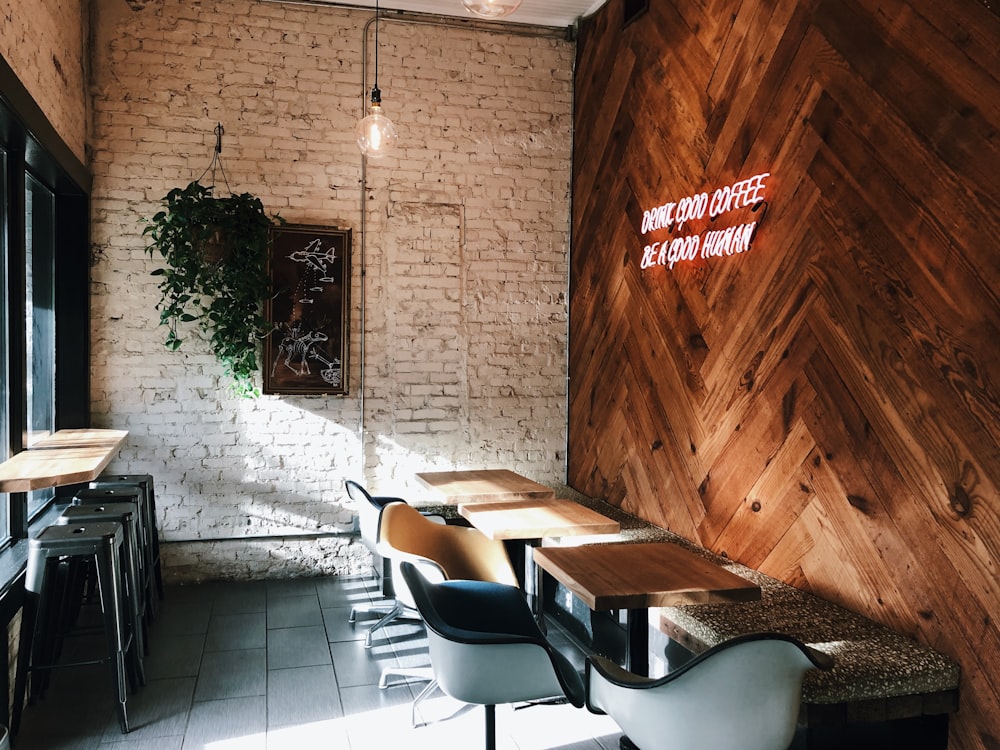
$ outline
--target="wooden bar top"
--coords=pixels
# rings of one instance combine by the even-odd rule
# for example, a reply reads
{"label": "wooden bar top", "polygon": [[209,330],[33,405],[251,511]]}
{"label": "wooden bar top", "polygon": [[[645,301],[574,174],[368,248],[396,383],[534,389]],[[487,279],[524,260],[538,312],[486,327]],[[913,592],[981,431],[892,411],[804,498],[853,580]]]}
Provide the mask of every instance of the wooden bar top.
{"label": "wooden bar top", "polygon": [[454,505],[472,503],[501,501],[522,498],[552,498],[556,495],[553,490],[507,469],[481,469],[479,470],[426,472],[416,474],[416,478],[423,484],[434,492],[442,503]]}
{"label": "wooden bar top", "polygon": [[129,432],[122,430],[81,428],[59,430],[39,439],[29,446],[28,450],[59,448],[88,448],[116,450],[121,444]]}
{"label": "wooden bar top", "polygon": [[499,540],[516,539],[541,539],[545,538],[597,534],[614,534],[620,531],[620,523],[587,507],[566,498],[532,498],[459,505],[459,513],[490,538]]}
{"label": "wooden bar top", "polygon": [[0,492],[24,492],[62,485],[86,482],[96,479],[109,463],[127,435],[128,431],[81,429],[77,430],[61,430],[38,441],[35,445],[0,464]]}
{"label": "wooden bar top", "polygon": [[759,586],[678,545],[667,542],[637,544],[597,544],[574,547],[542,547],[533,549],[535,562],[570,590],[593,610],[632,609],[689,604],[729,603],[759,600],[762,592]]}

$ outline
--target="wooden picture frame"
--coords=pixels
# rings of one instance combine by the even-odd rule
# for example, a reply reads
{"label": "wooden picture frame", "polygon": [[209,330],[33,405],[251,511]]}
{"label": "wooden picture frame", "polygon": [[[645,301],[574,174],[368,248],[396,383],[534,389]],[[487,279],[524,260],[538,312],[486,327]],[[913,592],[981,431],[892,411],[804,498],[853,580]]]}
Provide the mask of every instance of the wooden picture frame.
{"label": "wooden picture frame", "polygon": [[351,229],[287,224],[272,227],[269,272],[272,293],[265,306],[265,315],[275,328],[265,340],[262,361],[264,394],[346,395],[348,391],[348,358],[349,350]]}

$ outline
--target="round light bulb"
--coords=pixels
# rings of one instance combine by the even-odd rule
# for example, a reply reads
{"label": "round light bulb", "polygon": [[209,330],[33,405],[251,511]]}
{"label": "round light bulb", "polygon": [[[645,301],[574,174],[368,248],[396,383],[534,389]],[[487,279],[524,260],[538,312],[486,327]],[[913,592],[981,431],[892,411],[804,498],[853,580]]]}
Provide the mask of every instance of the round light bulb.
{"label": "round light bulb", "polygon": [[462,4],[470,13],[484,18],[493,19],[502,18],[511,14],[518,9],[522,0],[462,0]]}
{"label": "round light bulb", "polygon": [[396,145],[399,137],[393,122],[383,115],[379,104],[372,103],[370,114],[359,122],[356,131],[357,143],[363,154],[370,158],[381,158]]}

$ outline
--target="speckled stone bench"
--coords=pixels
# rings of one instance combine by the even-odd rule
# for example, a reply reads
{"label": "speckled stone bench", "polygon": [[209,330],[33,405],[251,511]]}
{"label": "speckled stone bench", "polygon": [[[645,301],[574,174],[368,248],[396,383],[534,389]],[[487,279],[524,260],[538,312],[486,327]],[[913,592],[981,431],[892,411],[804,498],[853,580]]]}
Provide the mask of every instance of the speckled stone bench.
{"label": "speckled stone bench", "polygon": [[[623,529],[617,537],[593,539],[597,542],[628,542],[671,541],[694,551],[733,572],[761,585],[761,601],[734,604],[664,607],[659,610],[659,627],[670,640],[669,648],[680,645],[689,657],[728,639],[747,632],[771,631],[789,634],[836,659],[834,670],[808,672],[803,685],[803,712],[795,748],[871,747],[946,748],[948,715],[958,709],[959,665],[937,652],[858,614],[708,551],[672,533],[566,487],[557,487],[557,494],[574,499],[619,521]],[[678,651],[669,654],[672,669],[677,664]]]}

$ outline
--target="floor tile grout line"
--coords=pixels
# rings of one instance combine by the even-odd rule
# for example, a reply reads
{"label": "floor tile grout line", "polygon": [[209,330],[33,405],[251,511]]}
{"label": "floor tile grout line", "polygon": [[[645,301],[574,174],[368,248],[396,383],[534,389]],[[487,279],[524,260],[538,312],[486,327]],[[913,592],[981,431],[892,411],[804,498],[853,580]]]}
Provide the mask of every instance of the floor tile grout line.
{"label": "floor tile grout line", "polygon": [[[345,691],[350,690],[354,693],[350,703],[358,707],[359,690],[377,690],[367,652],[358,653],[359,637],[349,637],[353,630],[335,623],[324,614],[324,610],[341,609],[337,614],[346,618],[348,608],[355,602],[359,605],[381,601],[373,596],[377,592],[374,582],[345,581],[331,582],[318,580],[307,586],[297,581],[284,590],[280,584],[263,586],[263,592],[252,595],[261,597],[253,607],[240,600],[255,589],[241,588],[235,591],[227,591],[224,585],[204,589],[205,598],[193,597],[186,602],[189,606],[202,608],[205,619],[199,624],[200,648],[190,690],[176,711],[184,711],[183,722],[179,721],[178,730],[182,725],[181,748],[190,748],[191,743],[198,741],[194,734],[203,730],[204,715],[194,724],[196,710],[199,704],[208,705],[228,700],[224,697],[195,700],[200,683],[205,677],[205,669],[209,667],[209,636],[214,633],[215,637],[225,638],[224,631],[218,630],[220,619],[232,614],[250,614],[249,609],[259,613],[262,600],[264,614],[265,654],[262,704],[265,711],[263,723],[265,737],[287,727],[282,714],[273,712],[278,695],[272,695],[273,681],[282,667],[268,668],[267,652],[271,644],[267,634],[280,628],[269,628],[269,604],[294,596],[316,596],[314,608],[320,610],[319,624],[296,626],[291,620],[288,627],[315,627],[322,634],[326,658],[333,672],[336,700],[329,703],[329,708],[335,718],[348,718],[348,704]],[[385,657],[377,660],[378,666],[391,661],[397,665],[427,648],[421,632],[410,627],[400,628],[390,626],[379,640]],[[387,702],[381,699],[376,701],[376,707],[362,709],[375,711],[402,706],[413,699],[423,687],[423,682],[393,685],[405,689]],[[95,739],[95,745],[109,747],[117,741],[128,747],[128,739],[113,737],[105,731]],[[363,675],[357,673],[344,680],[342,676],[343,669],[367,670],[357,685],[342,685],[341,682],[351,682]],[[337,664],[337,643],[341,645],[341,657],[354,651],[355,659]],[[357,740],[349,726],[345,724],[344,732],[350,747],[357,745]],[[516,742],[512,728],[501,728],[516,748]],[[594,750],[602,744],[594,737]],[[174,621],[184,623],[184,614]],[[339,590],[335,587],[340,583],[348,584]],[[578,648],[575,643],[567,643],[567,647]],[[235,621],[225,621],[228,628]],[[162,721],[165,717],[157,717],[153,721]],[[332,606],[324,607],[323,600]],[[333,635],[340,640],[329,640]],[[325,585],[332,587],[324,592]]]}

